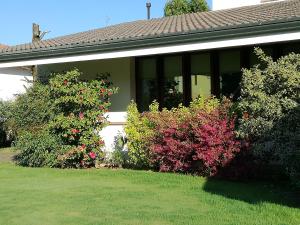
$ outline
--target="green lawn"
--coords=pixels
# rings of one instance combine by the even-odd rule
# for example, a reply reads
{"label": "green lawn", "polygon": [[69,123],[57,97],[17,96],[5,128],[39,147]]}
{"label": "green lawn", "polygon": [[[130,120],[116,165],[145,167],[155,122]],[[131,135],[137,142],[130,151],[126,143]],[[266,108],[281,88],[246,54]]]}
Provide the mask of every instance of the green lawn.
{"label": "green lawn", "polygon": [[[240,183],[212,180],[196,177],[171,174],[166,174],[143,171],[117,170],[69,170],[24,168],[16,166],[2,159],[0,163],[0,225],[6,225],[55,225],[77,225],[84,224],[88,225],[101,224],[155,224],[159,225],[168,224],[203,224],[207,225],[238,224],[262,224],[266,225],[277,224],[300,224],[300,209],[296,199],[297,195],[293,195],[289,189],[277,188],[269,184],[253,183]],[[3,158],[4,152],[0,149],[0,159]]]}

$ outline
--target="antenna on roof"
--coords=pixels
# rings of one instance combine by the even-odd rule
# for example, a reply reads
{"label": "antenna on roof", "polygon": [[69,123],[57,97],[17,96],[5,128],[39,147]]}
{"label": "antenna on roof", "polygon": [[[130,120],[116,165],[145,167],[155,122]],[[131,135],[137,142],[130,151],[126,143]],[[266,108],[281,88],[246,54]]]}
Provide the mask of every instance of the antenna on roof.
{"label": "antenna on roof", "polygon": [[108,26],[111,18],[108,16],[106,16],[105,23],[106,26]]}
{"label": "antenna on roof", "polygon": [[38,24],[34,23],[32,25],[32,42],[36,42],[42,40],[45,35],[51,31],[47,31],[41,32]]}
{"label": "antenna on roof", "polygon": [[151,16],[150,14],[151,10],[151,2],[149,1],[148,0],[146,4],[147,10],[147,19],[150,20]]}

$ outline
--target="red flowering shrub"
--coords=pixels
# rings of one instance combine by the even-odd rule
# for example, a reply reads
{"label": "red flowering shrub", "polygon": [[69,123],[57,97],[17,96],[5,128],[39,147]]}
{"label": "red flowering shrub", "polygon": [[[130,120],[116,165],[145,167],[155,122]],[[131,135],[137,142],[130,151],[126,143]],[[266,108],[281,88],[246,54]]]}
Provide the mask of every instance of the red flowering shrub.
{"label": "red flowering shrub", "polygon": [[59,160],[62,167],[77,167],[84,168],[93,166],[96,160],[100,160],[103,158],[104,154],[103,150],[104,142],[99,135],[99,133],[107,123],[104,113],[108,112],[108,109],[111,104],[110,101],[110,96],[118,91],[111,87],[112,83],[108,81],[108,76],[104,75],[94,80],[88,81],[79,80],[81,74],[78,70],[74,70],[64,73],[66,74],[58,74],[49,81],[51,98],[54,99],[54,103],[56,112],[55,116],[49,125],[51,132],[60,137],[64,146],[64,154],[59,157]]}
{"label": "red flowering shrub", "polygon": [[158,165],[160,171],[166,172],[170,171],[175,172],[185,172],[194,173],[205,176],[211,176],[216,174],[219,169],[227,165],[235,156],[240,150],[241,143],[236,137],[234,130],[235,118],[230,116],[230,103],[226,100],[213,109],[208,110],[204,108],[200,108],[196,110],[189,111],[184,108],[174,109],[170,111],[165,110],[157,115],[147,115],[150,120],[156,124],[157,133],[152,141],[151,149],[153,153],[153,162]]}

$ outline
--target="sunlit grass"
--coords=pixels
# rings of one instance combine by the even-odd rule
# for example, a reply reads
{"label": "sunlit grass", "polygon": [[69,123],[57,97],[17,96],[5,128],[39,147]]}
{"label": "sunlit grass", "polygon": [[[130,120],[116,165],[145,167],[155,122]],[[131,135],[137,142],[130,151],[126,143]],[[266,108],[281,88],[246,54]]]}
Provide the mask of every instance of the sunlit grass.
{"label": "sunlit grass", "polygon": [[288,189],[276,188],[271,184],[251,183],[240,183],[212,180],[196,177],[172,174],[167,174],[144,171],[116,170],[72,170],[24,168],[16,166],[12,163],[2,162],[0,166],[0,224],[7,225],[53,225],[126,224],[198,224],[213,225],[232,224],[275,224],[300,225],[300,212],[295,198]]}

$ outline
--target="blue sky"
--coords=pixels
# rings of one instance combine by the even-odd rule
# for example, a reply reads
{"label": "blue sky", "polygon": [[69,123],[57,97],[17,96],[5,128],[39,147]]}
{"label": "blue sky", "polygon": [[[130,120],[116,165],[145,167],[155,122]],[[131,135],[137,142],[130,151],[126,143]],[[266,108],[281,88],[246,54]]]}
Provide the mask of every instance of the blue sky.
{"label": "blue sky", "polygon": [[[31,42],[31,32],[33,22],[39,23],[42,31],[52,31],[44,38],[49,38],[92,29],[114,24],[141,19],[145,19],[146,15],[146,9],[145,4],[147,0],[1,0],[0,27],[0,43],[10,45]],[[152,17],[162,17],[164,5],[167,0],[151,0],[152,6]],[[208,0],[209,4],[212,0]]]}

